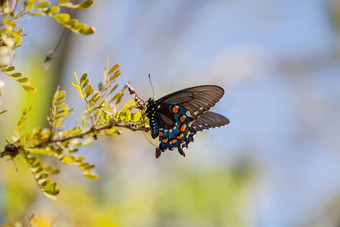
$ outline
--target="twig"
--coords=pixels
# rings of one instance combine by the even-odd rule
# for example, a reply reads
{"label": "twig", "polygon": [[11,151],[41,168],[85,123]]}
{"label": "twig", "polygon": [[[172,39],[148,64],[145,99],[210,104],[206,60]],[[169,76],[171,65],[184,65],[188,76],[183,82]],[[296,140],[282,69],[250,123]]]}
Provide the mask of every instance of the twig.
{"label": "twig", "polygon": [[[63,142],[77,138],[84,138],[84,137],[93,133],[98,132],[116,127],[129,129],[133,131],[141,131],[148,132],[149,130],[149,128],[136,128],[136,125],[134,124],[129,124],[115,123],[111,122],[113,123],[109,123],[100,127],[95,128],[91,127],[88,131],[75,135],[67,137],[56,139],[47,140],[28,148],[38,148],[51,143]],[[0,154],[1,156],[1,152]]]}

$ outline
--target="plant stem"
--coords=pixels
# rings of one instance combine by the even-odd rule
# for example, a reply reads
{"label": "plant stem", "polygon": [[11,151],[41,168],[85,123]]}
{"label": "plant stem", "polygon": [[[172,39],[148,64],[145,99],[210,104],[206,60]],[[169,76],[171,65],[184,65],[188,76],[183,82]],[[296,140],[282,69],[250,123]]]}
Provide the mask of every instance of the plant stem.
{"label": "plant stem", "polygon": [[51,143],[63,142],[77,138],[84,138],[84,137],[93,133],[98,132],[116,127],[129,129],[133,131],[142,131],[146,132],[150,130],[149,129],[144,127],[142,128],[135,128],[137,127],[133,124],[125,124],[114,122],[110,123],[109,123],[97,128],[93,127],[91,127],[88,131],[75,135],[58,139],[53,139],[47,140],[37,144],[32,147],[28,147],[31,148],[38,148]]}

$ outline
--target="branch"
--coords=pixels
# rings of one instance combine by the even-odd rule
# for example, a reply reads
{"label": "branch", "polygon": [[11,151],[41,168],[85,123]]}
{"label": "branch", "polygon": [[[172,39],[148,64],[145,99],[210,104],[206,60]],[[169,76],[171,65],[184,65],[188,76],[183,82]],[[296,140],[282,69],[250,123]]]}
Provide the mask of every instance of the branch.
{"label": "branch", "polygon": [[[75,135],[63,138],[51,140],[44,141],[29,148],[39,148],[44,146],[45,145],[53,143],[69,141],[70,140],[78,138],[84,138],[84,137],[96,132],[100,132],[104,130],[112,129],[114,127],[125,128],[134,131],[142,131],[147,132],[150,130],[147,127],[139,128],[134,124],[125,124],[114,122],[107,124],[97,128],[93,127],[91,127],[88,131]],[[1,152],[0,154],[1,156]]]}

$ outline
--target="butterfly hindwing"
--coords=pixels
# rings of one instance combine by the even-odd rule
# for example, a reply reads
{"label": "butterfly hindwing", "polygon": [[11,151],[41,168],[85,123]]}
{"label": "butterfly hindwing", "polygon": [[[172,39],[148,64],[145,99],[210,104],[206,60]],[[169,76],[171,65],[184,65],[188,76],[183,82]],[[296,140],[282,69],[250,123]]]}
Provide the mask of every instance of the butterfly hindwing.
{"label": "butterfly hindwing", "polygon": [[169,105],[168,108],[173,117],[172,121],[174,122],[174,126],[171,128],[166,128],[164,127],[159,130],[160,149],[163,151],[167,149],[173,150],[174,148],[179,147],[186,142],[190,129],[190,124],[191,126],[193,120],[190,116],[189,112],[184,108],[176,105]]}
{"label": "butterfly hindwing", "polygon": [[201,131],[206,130],[212,128],[221,127],[226,125],[229,124],[230,121],[225,117],[216,113],[209,111],[207,111],[194,121],[191,127],[191,128],[196,130],[197,131]]}
{"label": "butterfly hindwing", "polygon": [[194,136],[197,132],[205,130],[212,128],[221,127],[226,125],[230,123],[229,119],[223,116],[213,112],[209,111],[208,111],[203,114],[197,119],[193,122],[190,128],[190,132],[189,133],[186,142],[181,146],[187,148],[189,143],[194,141]]}

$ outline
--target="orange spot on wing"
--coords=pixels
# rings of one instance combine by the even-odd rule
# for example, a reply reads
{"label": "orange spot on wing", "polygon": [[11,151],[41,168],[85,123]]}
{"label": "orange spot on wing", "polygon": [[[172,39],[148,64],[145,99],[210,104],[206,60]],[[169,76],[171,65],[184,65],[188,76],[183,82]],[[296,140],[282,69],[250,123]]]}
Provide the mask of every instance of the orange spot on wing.
{"label": "orange spot on wing", "polygon": [[159,136],[163,136],[163,132],[161,131],[159,131]]}
{"label": "orange spot on wing", "polygon": [[176,143],[176,139],[172,139],[174,140],[171,140],[171,144],[175,144]]}
{"label": "orange spot on wing", "polygon": [[186,130],[186,125],[184,123],[182,126],[181,124],[180,131],[183,132]]}
{"label": "orange spot on wing", "polygon": [[164,142],[162,143],[167,143],[168,142],[168,138],[164,138],[162,141]]}
{"label": "orange spot on wing", "polygon": [[179,109],[179,107],[177,106],[173,106],[172,109],[173,114],[174,113],[178,113]]}
{"label": "orange spot on wing", "polygon": [[186,120],[186,116],[184,115],[183,115],[178,119],[182,122],[184,122]]}
{"label": "orange spot on wing", "polygon": [[183,139],[183,134],[181,134],[183,133],[179,134],[176,138],[179,140]]}

